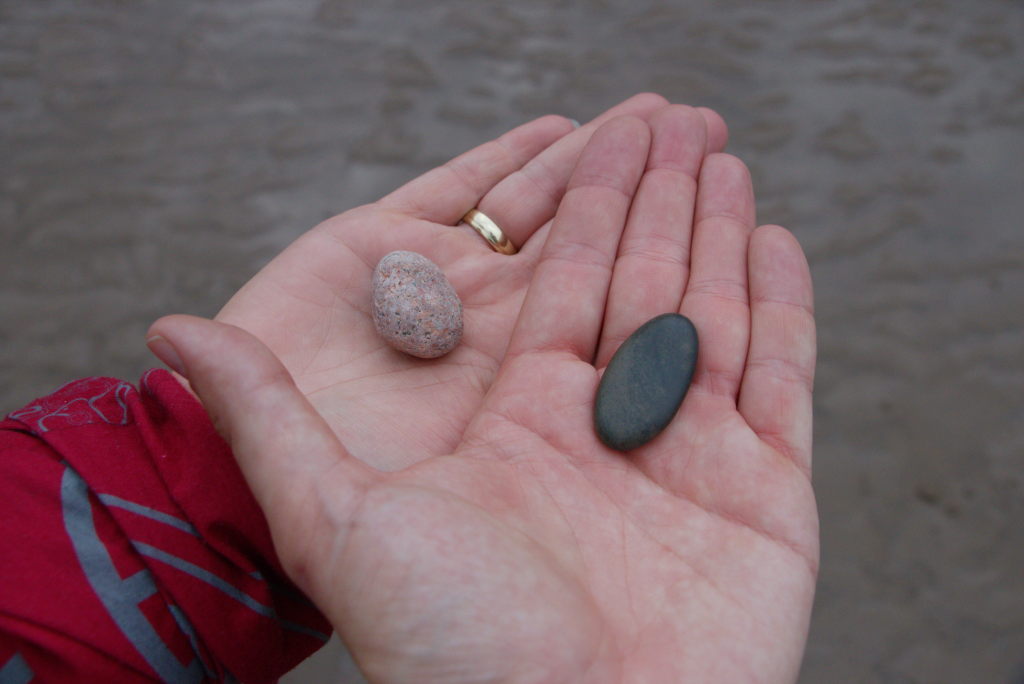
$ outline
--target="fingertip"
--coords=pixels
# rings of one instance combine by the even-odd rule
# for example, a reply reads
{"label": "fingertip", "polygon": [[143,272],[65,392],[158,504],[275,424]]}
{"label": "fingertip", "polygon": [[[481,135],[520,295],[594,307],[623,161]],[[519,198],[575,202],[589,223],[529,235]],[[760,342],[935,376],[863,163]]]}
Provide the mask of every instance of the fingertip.
{"label": "fingertip", "polygon": [[663,96],[649,92],[644,92],[632,96],[610,108],[593,119],[583,124],[582,128],[589,133],[614,118],[628,114],[647,120],[655,113],[669,104]]}
{"label": "fingertip", "polygon": [[602,125],[595,134],[595,137],[603,132],[603,136],[610,137],[617,137],[623,144],[632,144],[649,145],[651,137],[650,124],[644,119],[634,114],[626,114],[614,118]]}
{"label": "fingertip", "polygon": [[749,233],[755,226],[755,204],[751,174],[745,163],[736,156],[726,153],[712,153],[706,157],[700,171],[696,216],[698,221],[711,217],[725,217],[733,219],[746,226]]}
{"label": "fingertip", "polygon": [[526,122],[506,132],[497,139],[512,149],[531,147],[538,154],[555,142],[575,130],[572,120],[564,116],[553,114],[548,114]]}
{"label": "fingertip", "polygon": [[752,242],[763,243],[766,245],[773,245],[779,243],[783,244],[796,242],[795,238],[789,230],[782,226],[777,224],[764,224],[759,226],[754,230],[751,238]]}
{"label": "fingertip", "polygon": [[631,196],[645,165],[651,142],[651,130],[646,121],[634,115],[621,115],[613,118],[601,125],[590,138],[580,155],[567,189],[572,190],[581,186],[599,186],[612,187]]}
{"label": "fingertip", "polygon": [[648,91],[639,93],[629,98],[626,102],[645,110],[657,110],[669,105],[670,103],[665,97],[657,93]]}
{"label": "fingertip", "polygon": [[757,228],[751,236],[749,264],[753,299],[774,299],[806,308],[813,316],[814,310],[813,284],[808,261],[798,240],[792,232],[779,225],[767,224]]}
{"label": "fingertip", "polygon": [[705,119],[697,110],[690,106],[674,104],[667,106],[652,116],[649,123],[652,135],[652,149],[648,162],[648,168],[668,168],[683,172],[692,177],[696,178],[706,151],[706,139],[707,133]]}
{"label": "fingertip", "polygon": [[628,126],[637,128],[648,129],[649,127],[648,123],[645,118],[642,117],[635,114],[621,114],[611,119],[602,126],[607,127],[611,125]]}
{"label": "fingertip", "polygon": [[707,150],[708,154],[724,150],[728,142],[729,136],[728,127],[723,117],[711,108],[701,106],[696,108],[705,120],[707,132]]}
{"label": "fingertip", "polygon": [[527,124],[552,131],[561,137],[573,131],[579,127],[579,123],[573,118],[555,114],[550,114],[541,117]]}
{"label": "fingertip", "polygon": [[161,335],[155,334],[147,336],[146,344],[149,349],[155,356],[172,370],[180,375],[185,376],[186,373],[184,364],[174,345]]}
{"label": "fingertip", "polygon": [[737,156],[722,152],[717,152],[707,155],[701,168],[700,182],[715,195],[733,202],[741,197],[745,198],[749,203],[753,204],[753,184],[752,175],[746,163]]}
{"label": "fingertip", "polygon": [[202,329],[202,323],[205,319],[183,314],[172,314],[163,316],[152,323],[146,333],[146,345],[155,356],[179,375],[187,377],[187,365],[183,358],[182,348],[190,349],[193,343],[192,338],[196,335],[197,325]]}
{"label": "fingertip", "polygon": [[725,152],[713,152],[708,155],[705,163],[705,167],[711,167],[721,172],[733,173],[737,173],[750,178],[750,173],[746,163],[736,156]]}
{"label": "fingertip", "polygon": [[162,316],[150,324],[145,336],[147,340],[153,337],[162,336],[164,330],[175,325],[175,320],[186,316],[181,314],[171,314]]}
{"label": "fingertip", "polygon": [[752,241],[763,243],[767,246],[776,246],[780,249],[802,251],[798,241],[791,231],[781,225],[775,224],[765,224],[757,227],[752,236]]}
{"label": "fingertip", "polygon": [[704,118],[694,107],[684,104],[672,103],[663,107],[653,114],[651,118],[652,125],[657,121],[662,120],[667,117],[675,117],[698,118],[703,126]]}

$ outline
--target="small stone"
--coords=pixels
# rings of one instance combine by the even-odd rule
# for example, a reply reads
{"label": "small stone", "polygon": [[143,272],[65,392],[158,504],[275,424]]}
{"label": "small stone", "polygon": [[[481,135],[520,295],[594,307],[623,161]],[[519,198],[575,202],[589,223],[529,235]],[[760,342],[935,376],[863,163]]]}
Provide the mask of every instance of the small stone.
{"label": "small stone", "polygon": [[436,358],[448,353],[458,345],[463,332],[462,305],[457,294],[439,267],[424,256],[410,251],[394,251],[383,257],[374,269],[372,283],[372,312],[376,330],[389,345],[407,354],[421,358]]}
{"label": "small stone", "polygon": [[689,318],[676,314],[665,314],[653,318],[635,331],[619,348],[607,366],[597,390],[595,405],[595,426],[599,439],[610,448],[622,451],[634,449],[652,440],[672,421],[688,390],[697,361],[698,341],[696,330]]}

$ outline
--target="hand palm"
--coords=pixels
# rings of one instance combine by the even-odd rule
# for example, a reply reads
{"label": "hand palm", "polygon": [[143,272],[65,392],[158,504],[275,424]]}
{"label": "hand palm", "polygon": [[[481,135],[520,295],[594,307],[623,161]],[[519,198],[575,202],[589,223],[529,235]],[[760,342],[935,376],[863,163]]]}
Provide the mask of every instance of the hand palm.
{"label": "hand palm", "polygon": [[[463,230],[402,214],[380,205],[370,205],[341,215],[310,232],[282,254],[228,304],[217,318],[251,331],[276,353],[302,390],[353,454],[376,466],[392,470],[407,465],[411,454],[426,457],[450,452],[480,402],[498,366],[529,281],[530,263],[524,259],[511,260],[489,252],[480,238]],[[466,327],[473,331],[458,348],[442,360],[426,363],[391,350],[375,332],[369,310],[371,274],[377,259],[396,248],[443,254],[439,262],[463,300]]]}
{"label": "hand palm", "polygon": [[[792,676],[800,655],[815,561],[813,500],[805,476],[792,470],[789,480],[765,487],[752,501],[739,483],[723,482],[714,460],[728,448],[730,461],[778,465],[784,458],[762,443],[737,413],[711,397],[690,397],[685,410],[694,417],[673,425],[671,434],[632,453],[630,458],[595,447],[589,407],[600,374],[579,359],[523,358],[504,374],[454,456],[427,460],[369,489],[341,547],[336,530],[311,544],[326,553],[313,555],[309,565],[333,568],[321,581],[344,589],[333,593],[329,614],[346,616],[342,634],[363,668],[383,681],[477,681],[450,677],[450,672],[501,672],[495,681],[780,681]],[[717,504],[738,497],[746,501],[743,511],[718,511]],[[538,401],[554,386],[560,388],[558,402]],[[714,502],[700,501],[697,491],[709,491]],[[439,638],[436,651],[422,645]],[[778,516],[778,508],[797,515]]]}
{"label": "hand palm", "polygon": [[[616,106],[580,130],[566,136],[568,120],[545,116],[430,172],[378,202],[335,216],[295,242],[234,296],[216,318],[253,333],[277,355],[303,391],[353,455],[377,467],[393,471],[423,458],[452,452],[486,392],[502,358],[550,222],[579,152],[590,135],[602,122],[623,114],[648,116],[665,105],[663,98],[642,94]],[[425,363],[389,349],[374,331],[369,309],[371,272],[379,258],[394,249],[409,249],[428,255],[441,266],[463,301],[466,334],[460,347],[439,361]],[[523,250],[513,259],[493,253],[469,227],[452,228],[464,213],[477,205],[494,216]],[[717,126],[708,143],[715,150],[724,145],[725,132],[715,114],[705,114]]]}
{"label": "hand palm", "polygon": [[[753,219],[748,176],[734,158],[709,157],[695,182],[703,153],[680,164],[670,115],[652,125],[655,140],[639,187],[648,145],[636,120],[619,120],[601,129],[583,155],[534,274],[511,340],[489,391],[479,389],[446,457],[423,447],[405,457],[414,465],[388,475],[361,464],[327,412],[327,424],[282,378],[275,359],[251,338],[194,323],[166,334],[183,352],[189,375],[212,414],[226,421],[234,449],[266,513],[285,568],[331,618],[362,667],[376,681],[771,681],[794,677],[806,630],[817,559],[816,521],[809,481],[809,379],[813,363],[813,324],[809,317],[809,276],[795,241],[777,227],[749,233]],[[659,438],[626,456],[603,448],[593,434],[591,407],[600,372],[622,337],[651,315],[677,309],[693,318],[703,345],[694,384],[677,418]],[[473,273],[473,261],[452,259],[451,267]],[[650,216],[686,217],[668,221],[652,222]],[[503,277],[489,269],[491,284]]]}

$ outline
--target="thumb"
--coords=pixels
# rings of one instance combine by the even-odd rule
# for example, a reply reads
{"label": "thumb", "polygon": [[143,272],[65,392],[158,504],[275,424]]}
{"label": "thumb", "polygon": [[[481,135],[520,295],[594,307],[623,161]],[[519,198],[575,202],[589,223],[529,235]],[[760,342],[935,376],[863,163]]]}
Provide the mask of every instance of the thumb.
{"label": "thumb", "polygon": [[147,344],[155,355],[187,378],[220,433],[227,439],[248,483],[270,523],[272,532],[311,522],[303,518],[320,508],[308,498],[350,502],[354,508],[376,472],[350,455],[328,425],[300,391],[279,359],[256,337],[237,327],[193,316],[173,315],[156,320],[147,334]]}

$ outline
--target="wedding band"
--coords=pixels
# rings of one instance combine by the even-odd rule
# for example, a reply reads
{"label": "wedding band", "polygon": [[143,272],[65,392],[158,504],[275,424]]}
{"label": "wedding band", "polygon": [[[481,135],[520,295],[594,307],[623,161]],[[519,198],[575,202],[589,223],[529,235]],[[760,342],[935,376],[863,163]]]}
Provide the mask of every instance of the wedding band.
{"label": "wedding band", "polygon": [[471,209],[461,220],[470,226],[486,240],[493,250],[501,254],[510,255],[516,254],[518,250],[494,221],[477,209]]}

